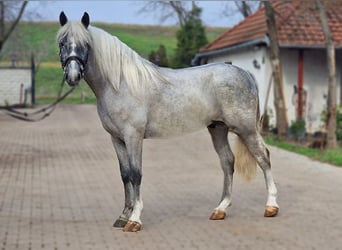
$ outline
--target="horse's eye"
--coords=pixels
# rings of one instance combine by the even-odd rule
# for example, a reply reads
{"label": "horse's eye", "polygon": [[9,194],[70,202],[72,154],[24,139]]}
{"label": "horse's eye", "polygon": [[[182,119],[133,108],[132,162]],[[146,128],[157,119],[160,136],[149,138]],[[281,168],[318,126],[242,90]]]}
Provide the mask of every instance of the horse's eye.
{"label": "horse's eye", "polygon": [[60,48],[64,47],[64,43],[62,42],[60,42],[59,45]]}

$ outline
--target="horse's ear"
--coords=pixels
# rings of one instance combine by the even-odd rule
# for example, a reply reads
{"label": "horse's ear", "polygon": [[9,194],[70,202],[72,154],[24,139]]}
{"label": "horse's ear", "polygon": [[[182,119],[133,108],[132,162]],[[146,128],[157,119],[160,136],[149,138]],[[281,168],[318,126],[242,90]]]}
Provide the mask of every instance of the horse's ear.
{"label": "horse's ear", "polygon": [[60,14],[59,19],[61,27],[62,26],[64,26],[67,22],[68,20],[64,12],[62,11]]}
{"label": "horse's ear", "polygon": [[81,20],[81,21],[85,28],[88,28],[89,24],[90,21],[89,16],[87,12],[84,12],[84,14]]}

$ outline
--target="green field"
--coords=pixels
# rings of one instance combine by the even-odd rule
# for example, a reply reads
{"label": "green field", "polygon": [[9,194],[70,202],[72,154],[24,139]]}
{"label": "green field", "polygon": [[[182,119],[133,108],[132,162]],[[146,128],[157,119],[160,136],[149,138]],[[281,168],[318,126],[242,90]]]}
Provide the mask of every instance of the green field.
{"label": "green field", "polygon": [[[22,62],[28,62],[32,52],[39,65],[36,77],[36,97],[38,103],[45,103],[50,102],[57,93],[62,75],[62,71],[59,63],[58,50],[55,40],[56,34],[59,28],[59,24],[50,22],[22,22],[6,44],[5,45],[0,56],[0,60],[1,64],[9,64],[13,55],[16,54],[17,61]],[[103,29],[116,36],[130,47],[146,58],[152,50],[157,50],[159,45],[163,44],[167,52],[168,58],[172,57],[177,42],[175,35],[178,27],[174,26],[151,26],[101,23],[94,23],[93,25]],[[82,83],[78,89],[63,102],[80,103],[85,102],[87,103],[96,100],[86,84]],[[206,29],[208,40],[211,41],[228,29],[220,27],[216,28],[210,27]]]}

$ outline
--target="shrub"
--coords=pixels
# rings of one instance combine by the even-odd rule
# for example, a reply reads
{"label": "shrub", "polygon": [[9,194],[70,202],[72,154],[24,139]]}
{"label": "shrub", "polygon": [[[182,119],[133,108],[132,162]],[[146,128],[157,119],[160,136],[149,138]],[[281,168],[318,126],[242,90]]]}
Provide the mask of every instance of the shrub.
{"label": "shrub", "polygon": [[[336,119],[336,137],[338,141],[342,141],[342,105],[337,108]],[[327,109],[324,109],[322,112],[321,117],[321,121],[325,123],[324,124],[326,123],[327,115]]]}
{"label": "shrub", "polygon": [[296,121],[292,121],[290,128],[291,137],[297,140],[301,140],[305,138],[306,131],[305,126],[305,121],[302,119]]}
{"label": "shrub", "polygon": [[338,141],[342,141],[342,106],[340,106],[337,110],[337,116],[336,114],[337,119],[336,136]]}

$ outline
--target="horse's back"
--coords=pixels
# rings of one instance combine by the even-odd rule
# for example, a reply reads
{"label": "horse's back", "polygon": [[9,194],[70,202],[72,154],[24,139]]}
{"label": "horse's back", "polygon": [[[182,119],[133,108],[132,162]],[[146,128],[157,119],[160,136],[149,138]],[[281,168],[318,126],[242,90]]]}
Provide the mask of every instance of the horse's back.
{"label": "horse's back", "polygon": [[175,84],[175,88],[180,91],[197,92],[202,100],[210,99],[216,105],[220,105],[234,111],[240,107],[244,110],[249,110],[253,108],[258,100],[258,88],[254,77],[248,72],[234,65],[222,63],[217,63],[213,64],[210,64],[183,69],[166,71],[166,77],[170,79],[171,84]]}
{"label": "horse's back", "polygon": [[244,89],[245,92],[251,92],[251,94],[257,95],[257,88],[254,77],[250,73],[246,71],[241,68],[234,65],[223,63],[214,63],[193,67],[173,70],[169,69],[163,69],[163,73],[170,82],[174,84],[193,84],[198,87],[205,86],[209,86],[215,88],[222,88],[226,87],[232,90],[237,89]]}

